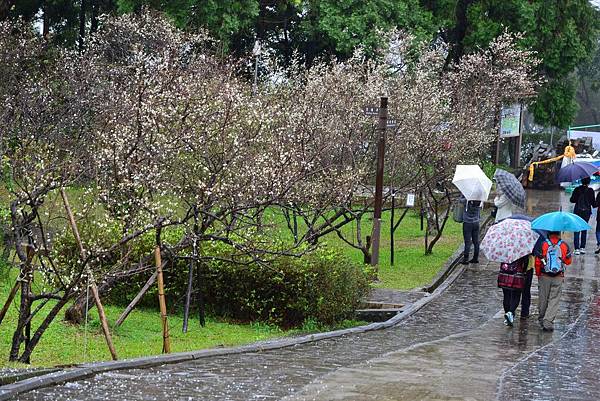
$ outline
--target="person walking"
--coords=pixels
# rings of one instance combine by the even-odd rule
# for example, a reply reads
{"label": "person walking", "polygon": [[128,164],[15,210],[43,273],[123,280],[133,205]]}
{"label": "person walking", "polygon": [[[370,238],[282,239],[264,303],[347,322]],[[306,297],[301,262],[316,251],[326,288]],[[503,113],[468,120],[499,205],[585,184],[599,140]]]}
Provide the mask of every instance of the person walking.
{"label": "person walking", "polygon": [[[571,195],[570,202],[575,204],[573,213],[577,215],[587,222],[589,221],[592,213],[592,208],[596,202],[594,191],[589,185],[591,181],[589,177],[586,177],[581,180],[581,185],[576,188]],[[574,232],[574,254],[577,255],[586,253],[585,249],[587,237],[587,231]]]}
{"label": "person walking", "polygon": [[[479,263],[478,261],[480,246],[479,238],[480,228],[480,223],[481,201],[467,201],[465,197],[461,197],[460,202],[464,207],[463,220],[463,228],[464,250],[462,264],[466,265],[470,263]],[[472,244],[474,249],[473,258],[469,260],[471,246]]]}
{"label": "person walking", "polygon": [[550,232],[547,239],[542,244],[541,257],[536,257],[536,274],[538,277],[539,301],[539,315],[538,317],[540,325],[544,331],[554,331],[553,324],[559,308],[559,302],[564,280],[564,273],[565,267],[571,264],[572,260],[569,246],[561,239],[560,232]]}
{"label": "person walking", "polygon": [[[599,208],[596,212],[596,224],[595,235],[596,239],[597,247],[596,251],[594,252],[596,255],[600,254],[600,212],[599,214],[600,209]],[[600,191],[596,196],[594,205],[595,209],[600,207]]]}
{"label": "person walking", "polygon": [[507,195],[499,188],[497,190],[497,194],[494,200],[494,204],[497,208],[496,210],[495,223],[510,217],[513,215],[514,205]]}
{"label": "person walking", "polygon": [[517,307],[519,306],[522,291],[525,285],[525,272],[527,269],[529,258],[529,254],[511,263],[501,263],[498,275],[498,287],[502,288],[503,294],[504,322],[505,325],[512,327]]}

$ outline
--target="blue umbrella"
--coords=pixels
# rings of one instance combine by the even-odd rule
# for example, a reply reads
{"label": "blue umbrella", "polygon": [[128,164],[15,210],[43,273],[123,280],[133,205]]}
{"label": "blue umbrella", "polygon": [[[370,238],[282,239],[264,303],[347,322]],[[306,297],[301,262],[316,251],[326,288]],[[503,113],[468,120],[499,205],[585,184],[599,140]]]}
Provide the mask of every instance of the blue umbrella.
{"label": "blue umbrella", "polygon": [[555,212],[547,213],[535,219],[532,223],[532,229],[537,230],[543,230],[559,232],[565,231],[574,232],[585,231],[591,229],[588,223],[580,217],[572,213],[559,211]]}
{"label": "blue umbrella", "polygon": [[560,169],[556,176],[556,182],[573,182],[586,177],[591,177],[595,173],[599,171],[599,167],[598,167],[591,163],[587,162],[575,162],[577,163],[572,163]]}

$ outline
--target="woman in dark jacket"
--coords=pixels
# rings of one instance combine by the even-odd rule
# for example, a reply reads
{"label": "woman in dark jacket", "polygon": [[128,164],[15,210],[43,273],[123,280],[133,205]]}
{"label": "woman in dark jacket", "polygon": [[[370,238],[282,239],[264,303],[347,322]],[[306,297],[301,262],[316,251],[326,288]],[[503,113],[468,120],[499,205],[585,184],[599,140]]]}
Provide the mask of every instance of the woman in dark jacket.
{"label": "woman in dark jacket", "polygon": [[503,292],[504,324],[512,327],[513,325],[515,313],[520,301],[522,291],[526,283],[526,272],[528,267],[529,255],[527,255],[511,263],[502,263],[498,275],[498,287],[502,288]]}
{"label": "woman in dark jacket", "polygon": [[[461,204],[463,204],[465,208],[463,216],[463,227],[464,251],[462,264],[478,263],[479,249],[480,245],[479,243],[480,221],[481,201],[467,201],[463,196],[460,200]],[[473,257],[470,261],[469,259],[471,244],[473,244],[474,250]]]}
{"label": "woman in dark jacket", "polygon": [[[597,243],[597,250],[593,253],[597,254],[600,254],[600,213],[597,212],[596,215],[596,223],[597,221],[595,234]],[[596,197],[594,205],[595,209],[596,208],[600,207],[600,192],[599,192]]]}
{"label": "woman in dark jacket", "polygon": [[[589,187],[591,181],[589,177],[581,179],[581,185],[574,190],[570,199],[570,202],[575,204],[573,213],[577,215],[587,222],[589,221],[592,213],[592,208],[595,204],[595,195],[594,190]],[[586,241],[587,237],[587,231],[574,232],[574,246],[575,250],[573,254],[577,255],[581,253],[585,254]]]}

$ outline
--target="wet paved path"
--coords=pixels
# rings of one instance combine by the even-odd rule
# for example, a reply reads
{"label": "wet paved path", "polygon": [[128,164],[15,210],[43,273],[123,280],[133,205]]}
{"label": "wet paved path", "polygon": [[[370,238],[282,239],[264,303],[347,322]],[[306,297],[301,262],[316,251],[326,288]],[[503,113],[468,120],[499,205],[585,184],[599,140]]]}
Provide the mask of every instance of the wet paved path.
{"label": "wet paved path", "polygon": [[[217,357],[148,369],[110,372],[87,379],[20,395],[19,400],[278,400],[510,400],[520,399],[543,400],[600,400],[600,383],[597,378],[600,371],[600,302],[598,288],[600,273],[596,256],[589,254],[578,257],[567,276],[555,333],[545,333],[538,328],[536,316],[518,321],[513,329],[503,327],[501,313],[501,293],[496,287],[496,263],[469,267],[445,293],[395,328],[266,352]],[[529,199],[528,212],[537,214],[556,209],[566,198],[555,192],[535,192]],[[536,312],[536,281],[533,282],[533,313]]]}

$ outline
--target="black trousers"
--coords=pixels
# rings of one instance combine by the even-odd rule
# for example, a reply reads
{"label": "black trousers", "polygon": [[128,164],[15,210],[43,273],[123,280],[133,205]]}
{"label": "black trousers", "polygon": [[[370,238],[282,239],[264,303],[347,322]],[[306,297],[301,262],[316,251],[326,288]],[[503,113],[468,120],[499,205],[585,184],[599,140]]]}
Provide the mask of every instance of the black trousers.
{"label": "black trousers", "polygon": [[503,305],[505,313],[510,312],[514,314],[519,304],[521,296],[521,289],[509,289],[503,288]]}
{"label": "black trousers", "polygon": [[527,316],[530,314],[531,294],[531,288],[534,271],[534,269],[529,269],[525,274],[525,280],[524,287],[521,294],[521,316]]}
{"label": "black trousers", "polygon": [[463,223],[464,252],[464,259],[468,260],[470,252],[471,246],[473,244],[474,250],[473,259],[478,260],[479,254],[479,232],[480,230],[479,223]]}

